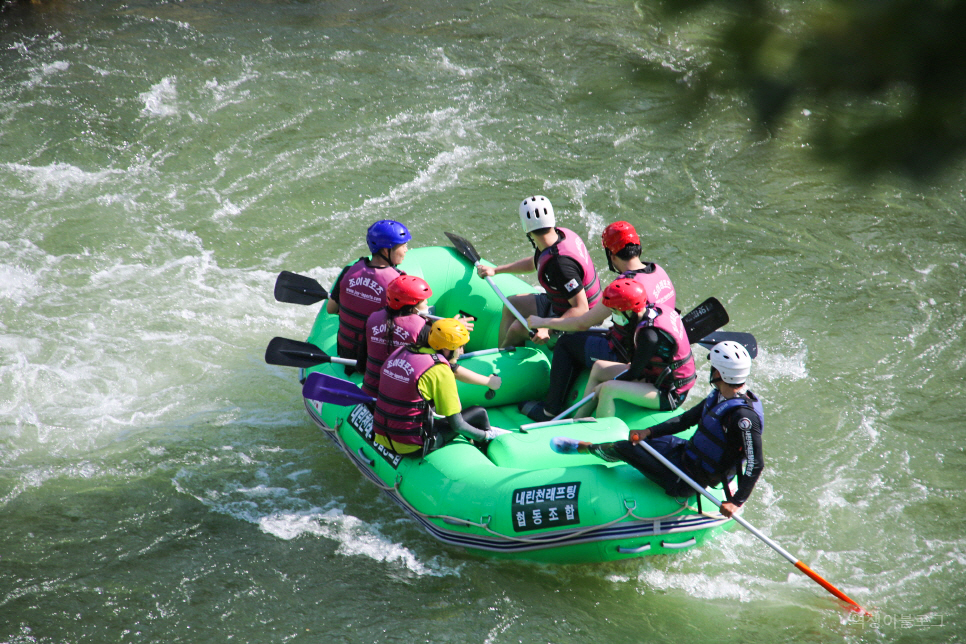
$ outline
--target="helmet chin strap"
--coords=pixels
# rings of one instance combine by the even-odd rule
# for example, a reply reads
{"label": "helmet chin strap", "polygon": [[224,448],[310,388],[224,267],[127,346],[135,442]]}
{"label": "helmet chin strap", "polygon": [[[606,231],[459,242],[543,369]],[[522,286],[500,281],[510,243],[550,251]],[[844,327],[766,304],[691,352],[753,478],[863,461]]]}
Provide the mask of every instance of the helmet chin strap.
{"label": "helmet chin strap", "polygon": [[532,237],[531,232],[527,232],[526,234],[528,239],[535,250],[539,250]]}
{"label": "helmet chin strap", "polygon": [[[379,250],[378,256],[385,260],[391,267],[395,268],[396,264],[393,263],[391,259],[391,249],[384,248]],[[382,253],[385,251],[385,254]]]}
{"label": "helmet chin strap", "polygon": [[605,254],[607,259],[608,265],[609,270],[615,273],[619,273],[619,272],[614,265],[612,259],[612,255],[609,249],[605,249]]}

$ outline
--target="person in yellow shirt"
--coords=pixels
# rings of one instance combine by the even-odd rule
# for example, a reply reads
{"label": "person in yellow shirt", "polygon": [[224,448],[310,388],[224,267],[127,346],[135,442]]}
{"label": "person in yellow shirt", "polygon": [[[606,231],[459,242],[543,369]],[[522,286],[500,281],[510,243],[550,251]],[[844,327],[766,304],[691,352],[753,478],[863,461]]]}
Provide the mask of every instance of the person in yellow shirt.
{"label": "person in yellow shirt", "polygon": [[508,431],[489,425],[486,410],[478,405],[463,410],[456,385],[455,364],[469,338],[469,333],[463,323],[453,318],[446,318],[436,321],[428,331],[424,328],[414,343],[395,350],[383,363],[373,417],[374,441],[401,455],[420,456],[440,448],[458,435],[483,444]]}

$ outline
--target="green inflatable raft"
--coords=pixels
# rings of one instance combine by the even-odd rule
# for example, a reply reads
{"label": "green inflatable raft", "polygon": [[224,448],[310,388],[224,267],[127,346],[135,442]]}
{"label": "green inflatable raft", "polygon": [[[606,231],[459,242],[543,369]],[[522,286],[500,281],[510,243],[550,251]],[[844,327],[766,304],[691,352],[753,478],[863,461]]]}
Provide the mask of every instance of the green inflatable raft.
{"label": "green inflatable raft", "polygon": [[[344,406],[305,398],[305,407],[312,419],[362,473],[438,540],[480,555],[555,563],[599,562],[676,552],[696,546],[730,524],[706,499],[674,499],[627,464],[606,463],[590,455],[560,455],[550,449],[550,438],[561,435],[598,442],[625,439],[630,428],[646,428],[680,412],[656,412],[618,403],[619,417],[544,424],[492,440],[486,453],[461,438],[423,458],[397,456],[372,442],[372,415],[364,405]],[[496,346],[502,303],[487,283],[477,277],[474,267],[452,248],[434,247],[410,250],[400,269],[426,279],[434,293],[429,302],[437,316],[453,316],[462,310],[478,318],[461,364],[483,375],[498,374],[503,385],[490,400],[486,388],[458,383],[463,406],[481,405],[487,408],[492,425],[515,430],[532,423],[516,409],[520,401],[544,398],[549,380],[551,355],[543,348],[530,345],[510,351],[485,351]],[[331,355],[336,355],[337,316],[327,314],[323,306],[307,340]],[[535,290],[516,276],[499,275],[494,281],[506,296]],[[302,382],[313,370],[347,380],[343,366],[326,363],[300,371]],[[582,394],[587,374],[582,375],[568,399],[575,400]],[[349,380],[361,385],[361,376],[353,375]],[[711,491],[719,499],[723,498],[721,490]]]}

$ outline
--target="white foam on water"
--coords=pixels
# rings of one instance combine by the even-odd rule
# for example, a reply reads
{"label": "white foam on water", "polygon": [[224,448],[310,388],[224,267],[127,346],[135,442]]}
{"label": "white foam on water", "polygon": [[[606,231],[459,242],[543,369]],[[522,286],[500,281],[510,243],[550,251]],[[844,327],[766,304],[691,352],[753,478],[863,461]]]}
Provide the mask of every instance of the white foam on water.
{"label": "white foam on water", "polygon": [[[616,148],[620,147],[626,143],[640,138],[649,136],[653,134],[653,130],[642,128],[636,126],[630,128],[625,134],[618,136],[614,139],[613,146]],[[633,171],[629,169],[626,175],[624,176],[631,177],[641,174],[647,171]]]}
{"label": "white foam on water", "polygon": [[122,170],[105,170],[90,172],[69,164],[59,162],[43,166],[34,166],[16,163],[0,164],[0,167],[12,172],[37,189],[34,193],[18,194],[20,198],[39,198],[62,197],[70,190],[77,187],[91,187],[100,185],[112,177],[125,174]]}
{"label": "white foam on water", "polygon": [[229,81],[214,79],[205,82],[205,89],[211,94],[212,104],[209,109],[209,113],[214,113],[228,106],[246,103],[251,97],[249,89],[241,89],[245,84],[257,81],[260,75],[251,69],[251,62],[246,62],[246,71],[236,78]]}
{"label": "white foam on water", "polygon": [[752,380],[787,381],[795,381],[807,379],[809,375],[807,365],[808,351],[803,347],[790,354],[769,350],[759,345],[759,352],[754,362]]}
{"label": "white foam on water", "polygon": [[[294,372],[264,365],[262,357],[266,340],[274,335],[301,335],[310,327],[317,309],[277,304],[270,295],[278,271],[223,268],[195,232],[161,229],[137,255],[141,261],[85,254],[50,256],[32,244],[0,243],[6,261],[0,265],[0,301],[11,304],[0,327],[0,431],[17,441],[10,451],[36,450],[62,456],[106,444],[122,431],[182,420],[186,413],[208,415],[212,421],[267,426],[280,422],[271,409],[260,407],[243,388],[237,396],[222,378],[229,377],[238,385],[250,388],[249,379],[276,375],[294,378]],[[337,272],[333,269],[318,269],[317,274]]]}
{"label": "white foam on water", "polygon": [[[212,510],[258,526],[264,532],[286,541],[306,537],[321,537],[338,543],[336,553],[346,556],[360,556],[400,567],[418,576],[459,576],[459,569],[442,564],[436,556],[424,562],[411,550],[384,535],[378,525],[365,522],[344,512],[342,504],[332,499],[320,508],[307,497],[319,494],[317,487],[303,487],[311,481],[311,470],[298,469],[285,450],[271,446],[262,446],[248,453],[230,446],[224,446],[220,450],[206,454],[198,462],[181,468],[172,479],[172,484],[178,492],[192,497]],[[238,481],[224,478],[226,467],[236,471],[238,476],[254,477],[253,484],[244,484]]]}
{"label": "white foam on water", "polygon": [[[37,276],[18,266],[0,263],[0,299],[9,299],[15,306],[20,306],[41,292]],[[0,241],[0,253],[10,248],[9,244]]]}
{"label": "white foam on water", "polygon": [[445,53],[443,47],[438,47],[430,53],[440,60],[439,68],[447,72],[452,72],[463,77],[470,77],[476,75],[478,70],[473,68],[463,67],[452,63]]}
{"label": "white foam on water", "polygon": [[153,118],[164,118],[177,115],[179,111],[178,104],[178,94],[176,86],[176,79],[172,77],[166,77],[154,85],[146,92],[140,93],[139,97],[145,105],[140,114]]}
{"label": "white foam on water", "polygon": [[760,584],[760,579],[739,574],[730,574],[726,577],[722,576],[713,576],[703,573],[673,573],[653,569],[640,572],[637,580],[651,589],[666,591],[676,590],[685,592],[688,596],[700,599],[727,599],[748,602],[762,598],[762,594],[751,587]]}
{"label": "white foam on water", "polygon": [[[34,89],[40,86],[52,76],[65,72],[70,69],[70,62],[61,60],[47,63],[43,63],[29,70],[29,75],[27,80],[23,83],[23,87],[27,89]],[[26,47],[22,51],[25,55],[27,52]],[[19,48],[15,46],[11,48]]]}
{"label": "white foam on water", "polygon": [[308,511],[290,513],[276,512],[257,521],[263,531],[283,539],[290,540],[305,535],[321,536],[339,542],[338,553],[347,556],[364,556],[376,561],[400,565],[418,576],[459,576],[458,570],[432,562],[428,564],[422,563],[410,549],[387,538],[375,527],[345,513],[340,509],[334,507],[324,511],[314,508]]}
{"label": "white foam on water", "polygon": [[370,213],[381,208],[411,204],[431,193],[439,193],[458,185],[461,172],[480,163],[485,158],[477,149],[458,145],[456,148],[437,154],[411,181],[392,187],[388,193],[375,197],[367,198],[355,212]]}
{"label": "white foam on water", "polygon": [[42,74],[47,75],[67,71],[71,64],[67,61],[56,61],[52,63],[42,65]]}
{"label": "white foam on water", "polygon": [[[555,203],[554,209],[557,214],[558,226],[561,222],[561,214],[565,214],[562,219],[566,220],[572,208],[568,208],[563,201],[563,196],[567,197],[570,203],[577,206],[576,218],[588,228],[587,236],[584,241],[590,247],[594,240],[598,240],[606,225],[605,221],[603,216],[588,209],[586,205],[587,196],[602,190],[599,178],[595,176],[587,180],[573,179],[554,182],[549,180],[544,183],[544,189],[551,203]],[[619,210],[619,203],[615,203],[614,208]],[[549,195],[561,195],[559,197]]]}

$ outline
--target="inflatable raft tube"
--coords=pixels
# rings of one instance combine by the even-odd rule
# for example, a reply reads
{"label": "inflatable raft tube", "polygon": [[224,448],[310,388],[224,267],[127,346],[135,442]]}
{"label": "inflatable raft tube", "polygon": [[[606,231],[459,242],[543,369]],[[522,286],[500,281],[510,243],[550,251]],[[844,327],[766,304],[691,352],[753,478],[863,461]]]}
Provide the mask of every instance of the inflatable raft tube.
{"label": "inflatable raft tube", "polygon": [[[549,448],[550,439],[558,434],[597,442],[626,439],[630,427],[648,427],[680,412],[657,412],[627,405],[618,406],[620,417],[595,419],[554,426],[539,426],[520,432],[531,421],[517,411],[516,402],[544,397],[548,385],[551,357],[545,348],[531,345],[510,351],[490,352],[468,357],[460,364],[485,375],[498,374],[504,383],[493,399],[485,399],[486,388],[458,383],[463,406],[486,406],[493,425],[516,431],[492,441],[485,452],[461,438],[423,458],[397,456],[372,441],[372,415],[364,405],[345,407],[305,398],[305,406],[311,418],[369,480],[391,497],[409,516],[440,541],[486,556],[556,563],[604,562],[653,554],[674,553],[700,544],[731,523],[696,497],[673,499],[627,464],[603,462],[591,455],[558,455]],[[476,277],[475,269],[452,249],[435,247],[410,250],[401,269],[427,279],[435,293],[430,301],[436,315],[449,316],[463,311],[478,318],[467,349],[474,353],[494,347],[503,305],[486,282]],[[307,340],[334,356],[338,319],[322,309]],[[530,285],[512,276],[500,275],[496,282],[506,295],[534,291]],[[347,376],[340,365],[324,364],[302,372],[317,371],[362,384],[360,375]],[[584,376],[569,397],[582,394]]]}

